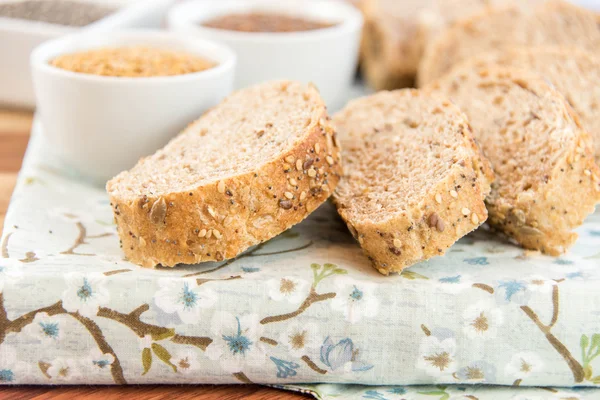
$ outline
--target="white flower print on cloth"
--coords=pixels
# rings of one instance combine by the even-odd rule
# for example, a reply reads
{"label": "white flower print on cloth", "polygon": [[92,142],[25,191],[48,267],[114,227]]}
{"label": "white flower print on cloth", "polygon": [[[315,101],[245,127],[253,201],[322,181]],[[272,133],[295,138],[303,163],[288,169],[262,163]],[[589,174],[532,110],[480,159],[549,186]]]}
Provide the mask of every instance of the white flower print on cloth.
{"label": "white flower print on cloth", "polygon": [[505,374],[516,379],[523,379],[544,369],[544,364],[538,354],[531,352],[521,352],[514,355],[509,363],[505,366]]}
{"label": "white flower print on cloth", "polygon": [[66,382],[73,383],[79,381],[81,377],[81,372],[79,367],[76,362],[72,359],[56,358],[49,363],[50,365],[46,372],[51,378],[54,383],[68,383]]}
{"label": "white flower print on cloth", "polygon": [[423,339],[419,348],[419,354],[417,362],[417,368],[423,370],[429,375],[440,380],[448,378],[456,371],[456,364],[455,357],[457,345],[455,338],[444,335],[440,337],[430,335]]}
{"label": "white flower print on cloth", "polygon": [[202,286],[198,286],[195,279],[167,278],[163,278],[158,280],[159,289],[155,294],[154,299],[156,306],[167,313],[177,313],[182,322],[188,324],[199,323],[201,311],[211,307],[217,302],[217,295],[213,290]]}
{"label": "white flower print on cloth", "polygon": [[445,292],[452,294],[456,294],[461,292],[464,290],[472,287],[473,283],[471,276],[466,274],[453,274],[451,275],[443,276],[437,280],[438,287]]}
{"label": "white flower print on cloth", "polygon": [[198,359],[197,352],[195,349],[190,348],[186,348],[181,350],[172,355],[171,361],[177,368],[178,372],[186,375],[198,371],[200,368],[200,363]]}
{"label": "white flower print on cloth", "polygon": [[481,301],[468,307],[463,313],[463,321],[464,325],[463,330],[466,335],[469,339],[487,339],[496,338],[498,331],[498,327],[503,324],[504,320],[503,316],[503,312],[495,303],[485,300]]}
{"label": "white flower print on cloth", "polygon": [[479,360],[471,363],[467,366],[458,370],[454,376],[462,381],[467,381],[471,383],[485,382],[486,383],[494,383],[496,374],[496,367],[488,362]]}
{"label": "white flower print on cloth", "polygon": [[52,317],[43,311],[42,313],[37,313],[32,322],[23,328],[23,332],[33,338],[40,340],[44,343],[56,343],[64,337],[64,330],[60,322],[58,317]]}
{"label": "white flower print on cloth", "polygon": [[533,292],[546,293],[551,293],[552,289],[557,283],[556,281],[537,275],[526,278],[525,280],[528,284],[527,289]]}
{"label": "white flower print on cloth", "polygon": [[28,377],[29,379],[29,369],[27,364],[17,359],[16,350],[12,347],[3,344],[0,348],[0,385],[5,384],[16,384],[21,382],[25,382]]}
{"label": "white flower print on cloth", "polygon": [[260,340],[263,328],[259,321],[258,315],[254,314],[248,314],[240,316],[235,316],[227,312],[218,311],[214,313],[211,323],[211,330],[214,335],[213,341],[206,349],[205,353],[208,358],[212,360],[219,360],[222,368],[226,371],[233,373],[242,371],[245,365],[259,366],[266,362],[266,355]]}
{"label": "white flower print on cloth", "polygon": [[331,372],[337,371],[344,372],[344,373],[366,371],[372,369],[374,366],[360,359],[360,353],[359,349],[355,348],[353,341],[349,338],[342,339],[336,344],[332,341],[330,337],[327,337],[321,346],[320,355],[321,362],[327,366]]}
{"label": "white flower print on cloth", "polygon": [[290,276],[286,276],[278,279],[271,279],[267,281],[268,294],[271,299],[275,301],[280,301],[285,300],[293,304],[299,304],[305,300],[310,290],[310,284],[305,280]]}
{"label": "white flower print on cloth", "polygon": [[364,317],[370,318],[376,316],[379,311],[379,300],[374,293],[377,287],[374,283],[362,281],[358,281],[344,276],[335,279],[334,284],[336,291],[336,297],[331,300],[331,308],[336,311],[343,313],[347,321],[351,323],[356,323]]}
{"label": "white flower print on cloth", "polygon": [[112,365],[115,360],[113,354],[103,353],[97,348],[93,348],[90,352],[87,359],[85,361],[85,365],[91,372],[96,374],[105,371],[110,370],[110,366]]}
{"label": "white flower print on cloth", "polygon": [[65,275],[67,289],[63,292],[62,297],[63,307],[70,312],[79,312],[82,316],[91,317],[97,314],[99,307],[107,304],[110,298],[109,292],[105,286],[106,278],[102,273],[94,273],[84,274],[73,272]]}
{"label": "white flower print on cloth", "polygon": [[281,334],[279,338],[279,342],[285,345],[290,354],[297,357],[301,357],[320,348],[322,339],[319,334],[319,329],[317,325],[311,322],[305,323],[300,323],[295,320],[288,324],[285,330]]}

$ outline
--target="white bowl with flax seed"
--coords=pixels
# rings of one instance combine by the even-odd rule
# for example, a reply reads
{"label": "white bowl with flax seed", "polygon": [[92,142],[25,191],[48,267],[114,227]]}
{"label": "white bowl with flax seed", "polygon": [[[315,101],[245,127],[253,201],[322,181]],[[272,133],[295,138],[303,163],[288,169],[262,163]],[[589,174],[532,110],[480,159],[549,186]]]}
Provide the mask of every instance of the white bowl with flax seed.
{"label": "white bowl with flax seed", "polygon": [[[43,133],[54,150],[61,155],[66,164],[97,183],[103,183],[121,171],[132,167],[140,157],[149,155],[164,145],[189,123],[198,118],[202,113],[222,100],[232,90],[235,67],[235,54],[225,46],[204,40],[191,39],[171,32],[147,31],[136,30],[105,33],[89,33],[61,38],[46,42],[35,49],[31,57],[31,68],[37,104],[37,114],[41,121]],[[189,72],[188,64],[193,65],[194,59],[211,63],[208,69]],[[132,64],[135,70],[126,71],[127,64],[141,59],[138,64]],[[163,71],[165,63],[172,63],[174,71]],[[133,51],[142,54],[132,59],[128,54]],[[172,58],[158,58],[154,53],[165,54]],[[121,56],[117,62],[113,59],[115,51]],[[155,76],[160,73],[173,76]],[[148,57],[143,51],[152,53]]]}
{"label": "white bowl with flax seed", "polygon": [[[291,79],[307,83],[312,82],[317,86],[329,107],[335,109],[341,107],[346,99],[355,75],[361,31],[363,21],[360,12],[348,2],[332,0],[288,0],[284,1],[270,0],[222,0],[218,1],[192,0],[175,5],[166,16],[169,29],[226,44],[236,52],[238,59],[235,88],[241,88],[256,83],[273,79]],[[271,31],[248,28],[237,17],[257,14],[274,16],[268,24]],[[281,31],[278,19],[290,19],[291,31]],[[325,26],[304,30],[298,23],[303,21],[307,23],[320,23]],[[224,16],[231,19],[223,21]],[[238,25],[232,30],[232,24]]]}

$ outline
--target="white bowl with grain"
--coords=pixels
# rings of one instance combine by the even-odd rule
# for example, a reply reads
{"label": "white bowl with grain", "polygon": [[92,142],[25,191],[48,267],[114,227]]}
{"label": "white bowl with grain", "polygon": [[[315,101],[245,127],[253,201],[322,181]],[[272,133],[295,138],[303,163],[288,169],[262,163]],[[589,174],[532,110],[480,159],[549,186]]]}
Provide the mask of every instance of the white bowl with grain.
{"label": "white bowl with grain", "polygon": [[[62,157],[66,164],[84,176],[98,183],[103,183],[121,171],[132,167],[139,158],[151,154],[163,146],[183,128],[201,115],[204,111],[220,102],[232,90],[235,67],[235,54],[228,48],[210,41],[193,39],[170,32],[146,31],[123,31],[106,33],[91,33],[65,37],[46,42],[35,49],[31,56],[31,68],[37,104],[37,114],[41,121],[43,133],[54,150]],[[204,71],[168,76],[135,77],[105,76],[71,71],[53,66],[51,62],[61,56],[95,49],[110,48],[140,47],[162,49],[184,53],[212,62],[214,66]]]}
{"label": "white bowl with grain", "polygon": [[[35,108],[35,101],[29,67],[29,61],[30,55],[34,48],[45,41],[66,35],[91,31],[101,31],[108,32],[118,29],[145,28],[159,29],[162,25],[164,16],[174,0],[77,0],[77,3],[102,6],[115,9],[115,11],[100,19],[84,26],[72,26],[19,18],[11,18],[0,15],[0,52],[2,60],[0,70],[0,104],[14,107]],[[0,5],[8,3],[16,3],[21,0],[0,0]]]}
{"label": "white bowl with grain", "polygon": [[[236,52],[238,59],[235,88],[242,88],[257,83],[274,79],[289,79],[307,83],[312,82],[317,86],[328,106],[334,110],[343,106],[355,76],[361,32],[363,21],[361,13],[348,2],[335,0],[288,0],[284,1],[270,0],[223,0],[217,1],[191,0],[175,5],[167,14],[168,29],[202,38],[213,40],[226,44]],[[234,14],[240,15],[246,13],[268,13],[288,16],[331,24],[329,27],[311,30],[287,32],[248,32],[210,27],[202,25],[216,18]]]}

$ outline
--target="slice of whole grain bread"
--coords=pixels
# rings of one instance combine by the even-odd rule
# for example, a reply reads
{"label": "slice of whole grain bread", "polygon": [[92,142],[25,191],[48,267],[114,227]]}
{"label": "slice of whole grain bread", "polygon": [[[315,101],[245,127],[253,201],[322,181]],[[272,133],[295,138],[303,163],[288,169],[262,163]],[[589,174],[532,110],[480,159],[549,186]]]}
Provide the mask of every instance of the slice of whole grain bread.
{"label": "slice of whole grain bread", "polygon": [[428,43],[455,21],[484,10],[490,5],[503,3],[514,0],[361,0],[359,4],[365,19],[361,48],[361,67],[368,84],[376,90],[391,89],[414,86],[418,65]]}
{"label": "slice of whole grain bread", "polygon": [[[560,46],[543,46],[541,47],[505,47],[496,51],[492,51],[470,59],[464,62],[479,67],[501,65],[533,70],[552,83],[578,115],[584,128],[593,138],[596,163],[600,163],[600,58],[589,52],[579,48]],[[463,68],[462,63],[456,68]]]}
{"label": "slice of whole grain bread", "polygon": [[577,117],[559,92],[544,79],[532,71],[502,67],[479,68],[469,65],[454,70],[439,81],[430,85],[429,89],[448,96],[467,114],[484,153],[491,162],[496,176],[490,196],[486,200],[490,216],[487,223],[502,231],[528,249],[540,250],[551,255],[559,255],[575,242],[577,234],[572,230],[582,224],[585,217],[594,211],[594,207],[600,200],[600,171],[594,160],[589,134],[583,130]]}
{"label": "slice of whole grain bread", "polygon": [[384,92],[352,101],[333,118],[343,150],[345,173],[332,197],[339,213],[377,270],[383,274],[399,271],[417,262],[442,254],[457,240],[483,223],[487,217],[484,199],[489,193],[492,173],[488,163],[482,156],[472,136],[471,129],[465,115],[443,97],[406,89],[390,92]]}
{"label": "slice of whole grain bread", "polygon": [[550,0],[543,2],[522,1],[515,5],[496,6],[467,18],[460,20],[440,34],[427,48],[419,66],[418,83],[420,87],[439,78],[460,62],[477,55],[507,45],[525,45],[529,46],[558,45],[583,48],[596,54],[600,49],[600,37],[599,16],[594,12],[560,0]]}
{"label": "slice of whole grain bread", "polygon": [[278,81],[257,85],[234,93],[189,126],[165,147],[149,157],[140,160],[136,166],[112,179],[107,185],[123,249],[129,260],[143,266],[171,266],[232,258],[249,247],[274,237],[302,220],[327,199],[336,187],[341,172],[340,157],[335,135],[323,101],[315,87],[287,81]]}

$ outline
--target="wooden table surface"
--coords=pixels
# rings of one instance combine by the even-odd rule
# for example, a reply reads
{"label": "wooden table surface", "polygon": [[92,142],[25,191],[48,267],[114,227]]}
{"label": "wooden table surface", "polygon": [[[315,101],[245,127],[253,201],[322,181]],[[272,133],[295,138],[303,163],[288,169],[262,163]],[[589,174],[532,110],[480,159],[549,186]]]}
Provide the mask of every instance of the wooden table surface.
{"label": "wooden table surface", "polygon": [[[22,400],[20,399],[66,400],[86,398],[107,400],[112,399],[125,399],[129,400],[144,399],[178,399],[182,400],[197,399],[233,400],[238,399],[261,400],[288,399],[311,399],[311,396],[282,391],[255,385],[202,385],[170,386],[164,385],[142,386],[130,385],[132,386],[63,386],[59,387],[41,386],[0,386],[0,399]],[[28,111],[6,110],[0,110],[0,232],[1,230],[8,205],[27,144],[33,115]]]}

